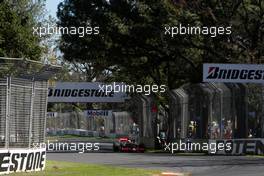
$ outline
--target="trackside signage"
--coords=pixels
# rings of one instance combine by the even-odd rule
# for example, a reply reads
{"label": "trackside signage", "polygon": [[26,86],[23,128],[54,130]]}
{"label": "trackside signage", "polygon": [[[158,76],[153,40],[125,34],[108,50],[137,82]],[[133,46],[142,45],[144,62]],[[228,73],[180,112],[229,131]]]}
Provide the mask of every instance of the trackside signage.
{"label": "trackside signage", "polygon": [[209,143],[214,143],[218,144],[221,143],[228,144],[226,143],[231,143],[231,150],[227,150],[217,151],[216,154],[223,155],[241,155],[248,154],[259,155],[263,155],[264,153],[264,139],[260,138],[253,138],[251,139],[239,139],[221,140],[209,140]]}
{"label": "trackside signage", "polygon": [[264,65],[250,64],[204,64],[203,67],[203,82],[217,82],[236,83],[264,83]]}
{"label": "trackside signage", "polygon": [[85,112],[84,110],[84,115],[87,117],[110,117],[108,118],[112,117],[112,110],[86,110]]}
{"label": "trackside signage", "polygon": [[44,148],[42,149],[35,149],[23,150],[17,149],[11,150],[0,150],[0,175],[18,172],[27,172],[40,171],[44,170],[45,166],[46,158],[46,149]]}
{"label": "trackside signage", "polygon": [[127,94],[122,92],[106,91],[102,88],[103,83],[95,82],[58,82],[54,87],[50,87],[49,89],[48,98],[48,102],[101,102],[124,102],[127,97]]}

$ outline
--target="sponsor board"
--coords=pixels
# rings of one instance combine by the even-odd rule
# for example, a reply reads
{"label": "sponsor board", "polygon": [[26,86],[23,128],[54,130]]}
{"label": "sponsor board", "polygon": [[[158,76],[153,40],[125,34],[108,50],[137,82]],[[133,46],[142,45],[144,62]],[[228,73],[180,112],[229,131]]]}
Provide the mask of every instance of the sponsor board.
{"label": "sponsor board", "polygon": [[47,118],[55,118],[59,115],[58,114],[57,112],[47,112]]}
{"label": "sponsor board", "polygon": [[110,92],[105,90],[104,92],[102,89],[104,83],[94,82],[57,82],[54,87],[50,87],[49,89],[48,98],[48,102],[81,102],[79,103],[86,102],[124,102],[128,97],[126,93],[122,92],[116,92],[112,91]]}
{"label": "sponsor board", "polygon": [[253,139],[239,139],[221,140],[209,140],[209,143],[225,143],[223,144],[231,143],[231,150],[227,150],[217,151],[216,154],[223,155],[241,155],[248,154],[259,155],[263,155],[264,153],[264,139],[262,138],[257,138]]}
{"label": "sponsor board", "polygon": [[110,110],[85,110],[84,113],[85,117],[112,117],[112,111]]}
{"label": "sponsor board", "polygon": [[204,64],[203,67],[203,82],[217,82],[236,83],[264,83],[264,65],[250,64]]}
{"label": "sponsor board", "polygon": [[46,161],[46,150],[47,149],[44,148],[40,149],[18,149],[0,150],[0,175],[5,174],[7,174],[17,172],[25,172],[40,171],[44,170]]}

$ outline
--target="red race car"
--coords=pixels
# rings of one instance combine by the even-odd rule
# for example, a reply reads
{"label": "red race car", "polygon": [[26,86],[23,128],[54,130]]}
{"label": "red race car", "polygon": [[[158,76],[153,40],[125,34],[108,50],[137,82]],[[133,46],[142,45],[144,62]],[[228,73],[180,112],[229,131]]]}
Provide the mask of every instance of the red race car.
{"label": "red race car", "polygon": [[117,141],[114,142],[113,147],[114,151],[117,152],[144,152],[145,150],[145,148],[143,144],[138,144],[132,140],[131,140],[127,137],[121,137],[123,138],[118,138]]}

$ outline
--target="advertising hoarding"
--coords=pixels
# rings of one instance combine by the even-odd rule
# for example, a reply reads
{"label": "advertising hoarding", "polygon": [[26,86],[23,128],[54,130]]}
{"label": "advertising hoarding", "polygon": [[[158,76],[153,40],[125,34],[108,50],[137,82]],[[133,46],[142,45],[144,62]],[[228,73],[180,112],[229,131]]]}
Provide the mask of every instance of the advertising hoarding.
{"label": "advertising hoarding", "polygon": [[112,110],[85,110],[84,112],[84,116],[87,117],[107,117],[111,118],[112,116]]}
{"label": "advertising hoarding", "polygon": [[223,155],[243,155],[248,154],[259,155],[263,155],[264,153],[264,139],[260,138],[253,138],[251,139],[234,139],[226,140],[228,139],[222,140],[209,140],[209,143],[225,143],[223,144],[230,143],[231,145],[231,150],[227,150],[217,151],[216,154]]}
{"label": "advertising hoarding", "polygon": [[38,149],[18,149],[0,150],[0,175],[5,174],[7,174],[17,172],[27,172],[40,171],[44,170],[46,161],[46,149],[44,148]]}
{"label": "advertising hoarding", "polygon": [[128,97],[126,93],[122,92],[117,92],[111,91],[111,92],[103,90],[102,88],[104,84],[103,83],[95,82],[57,82],[54,87],[50,87],[49,89],[48,98],[48,102],[78,102],[82,103],[89,102],[124,102]]}
{"label": "advertising hoarding", "polygon": [[233,83],[264,83],[264,65],[258,64],[204,64],[203,67],[203,82],[214,82]]}

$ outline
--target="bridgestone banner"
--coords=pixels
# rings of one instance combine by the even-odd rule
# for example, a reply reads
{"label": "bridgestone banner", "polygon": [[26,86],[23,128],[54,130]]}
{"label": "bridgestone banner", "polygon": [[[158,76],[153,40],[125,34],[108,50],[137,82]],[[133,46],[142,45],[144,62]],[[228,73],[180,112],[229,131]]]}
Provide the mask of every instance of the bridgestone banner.
{"label": "bridgestone banner", "polygon": [[89,102],[124,102],[127,97],[128,97],[126,93],[122,92],[106,91],[104,90],[102,85],[104,85],[103,83],[93,82],[95,83],[83,82],[59,82],[57,83],[56,83],[55,87],[50,87],[49,90],[48,98],[48,102],[78,102],[82,103]]}
{"label": "bridgestone banner", "polygon": [[223,155],[243,155],[248,154],[259,155],[263,155],[264,153],[264,139],[258,138],[254,138],[256,139],[239,139],[221,140],[209,140],[209,143],[215,143],[217,144],[222,143],[226,144],[229,143],[231,144],[231,150],[227,150],[217,151],[216,154]]}
{"label": "bridgestone banner", "polygon": [[17,172],[25,172],[40,171],[44,170],[46,161],[46,149],[44,148],[42,149],[32,149],[24,150],[20,149],[0,150],[0,175],[5,174],[7,174]]}
{"label": "bridgestone banner", "polygon": [[217,82],[236,83],[264,83],[264,65],[250,64],[204,64],[203,67],[203,82]]}

